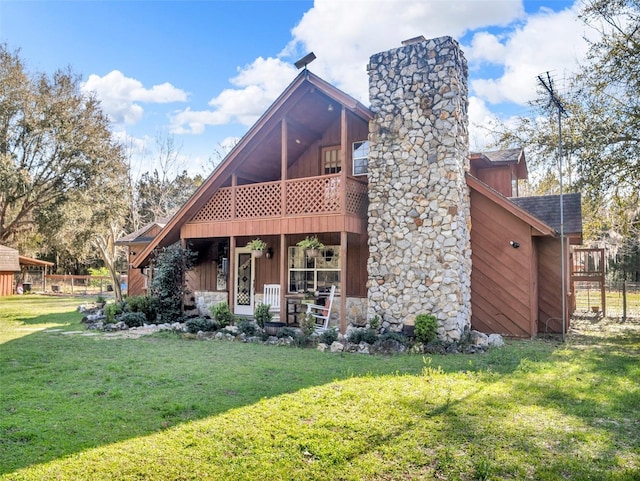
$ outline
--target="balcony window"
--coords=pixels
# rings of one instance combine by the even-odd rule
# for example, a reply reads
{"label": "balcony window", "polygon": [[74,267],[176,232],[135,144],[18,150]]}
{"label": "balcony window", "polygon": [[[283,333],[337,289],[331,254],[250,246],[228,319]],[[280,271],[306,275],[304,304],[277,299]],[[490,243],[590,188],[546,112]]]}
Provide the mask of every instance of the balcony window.
{"label": "balcony window", "polygon": [[341,171],[341,151],[340,146],[334,146],[330,147],[322,148],[322,155],[323,169],[325,175],[338,173]]}
{"label": "balcony window", "polygon": [[369,141],[359,141],[353,143],[352,157],[353,161],[353,175],[366,175],[368,172],[369,142]]}

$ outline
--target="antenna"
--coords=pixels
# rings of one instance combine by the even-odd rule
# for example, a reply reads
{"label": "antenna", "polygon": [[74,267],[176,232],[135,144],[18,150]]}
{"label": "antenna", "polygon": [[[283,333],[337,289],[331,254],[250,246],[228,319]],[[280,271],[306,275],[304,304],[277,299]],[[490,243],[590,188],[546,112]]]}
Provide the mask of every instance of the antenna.
{"label": "antenna", "polygon": [[562,294],[562,340],[565,341],[566,311],[566,281],[565,256],[564,251],[565,247],[564,230],[564,215],[562,161],[562,115],[568,116],[562,102],[555,93],[552,80],[547,70],[545,80],[542,75],[538,75],[538,79],[550,96],[550,104],[553,103],[556,107],[558,111],[558,161],[559,175],[560,197],[560,230],[561,252],[561,272]]}

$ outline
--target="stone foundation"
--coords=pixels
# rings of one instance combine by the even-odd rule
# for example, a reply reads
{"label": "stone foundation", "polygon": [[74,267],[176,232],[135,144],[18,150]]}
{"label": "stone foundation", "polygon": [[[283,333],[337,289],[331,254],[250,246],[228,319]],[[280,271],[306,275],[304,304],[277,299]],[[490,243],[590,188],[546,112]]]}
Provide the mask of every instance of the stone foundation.
{"label": "stone foundation", "polygon": [[439,321],[439,337],[445,341],[457,341],[471,324],[471,294],[470,205],[465,173],[468,169],[467,64],[457,42],[448,36],[426,41],[422,40],[371,57],[369,67],[371,108],[376,116],[370,123],[369,200],[368,319],[378,315],[391,330],[400,330],[403,324],[412,321],[420,313],[433,313]]}

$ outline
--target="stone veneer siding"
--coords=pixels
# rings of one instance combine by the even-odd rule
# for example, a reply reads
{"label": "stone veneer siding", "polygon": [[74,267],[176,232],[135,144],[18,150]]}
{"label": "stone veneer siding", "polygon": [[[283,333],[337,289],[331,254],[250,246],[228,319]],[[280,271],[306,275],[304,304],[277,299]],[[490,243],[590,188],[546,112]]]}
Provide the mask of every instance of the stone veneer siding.
{"label": "stone veneer siding", "polygon": [[464,173],[468,170],[467,64],[457,42],[448,36],[407,45],[371,56],[368,68],[371,107],[376,117],[370,122],[369,201],[368,318],[379,315],[383,327],[399,331],[405,323],[412,324],[417,314],[428,313],[436,315],[439,325],[438,334],[441,340],[456,341],[471,325],[471,296],[470,201]]}

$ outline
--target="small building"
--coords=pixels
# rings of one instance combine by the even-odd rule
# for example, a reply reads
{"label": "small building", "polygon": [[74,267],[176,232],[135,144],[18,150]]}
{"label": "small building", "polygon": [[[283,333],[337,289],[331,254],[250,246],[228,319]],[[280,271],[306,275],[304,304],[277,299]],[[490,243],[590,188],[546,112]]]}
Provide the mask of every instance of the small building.
{"label": "small building", "polygon": [[15,274],[20,271],[19,252],[15,249],[1,245],[0,246],[0,297],[8,296],[15,293]]}
{"label": "small building", "polygon": [[143,250],[159,233],[169,220],[169,218],[161,218],[156,221],[150,222],[136,231],[120,238],[116,241],[116,245],[126,247],[128,260],[127,265],[127,295],[132,296],[147,294],[149,277],[148,277],[146,267],[134,268],[134,262]]}

